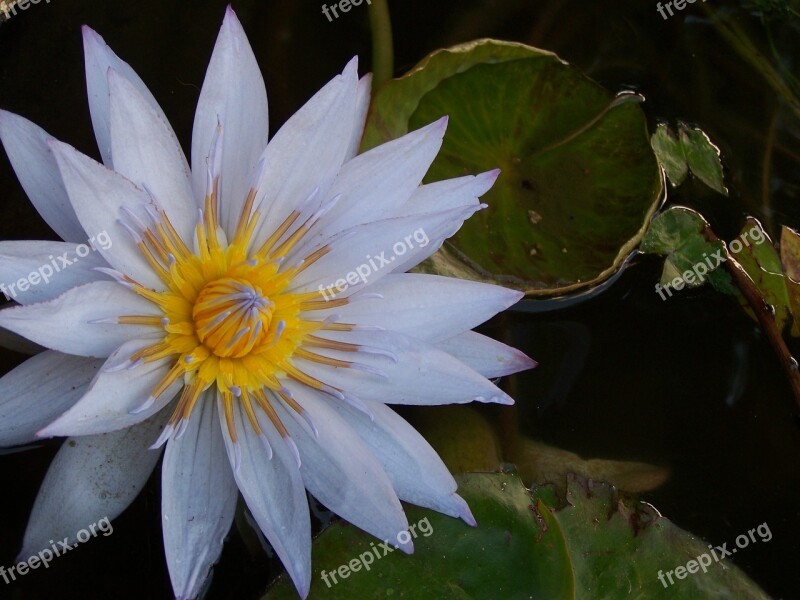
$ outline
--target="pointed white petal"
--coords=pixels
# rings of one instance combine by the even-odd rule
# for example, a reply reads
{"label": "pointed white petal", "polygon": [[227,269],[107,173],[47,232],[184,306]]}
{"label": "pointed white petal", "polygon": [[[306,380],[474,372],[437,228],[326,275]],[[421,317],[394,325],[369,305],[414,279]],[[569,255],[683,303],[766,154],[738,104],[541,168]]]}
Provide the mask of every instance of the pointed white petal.
{"label": "pointed white petal", "polygon": [[[459,208],[446,210],[441,213],[425,213],[431,217],[435,215],[448,214],[454,215],[449,222],[441,222],[424,229],[425,236],[430,238],[430,243],[416,245],[413,249],[403,256],[399,257],[393,269],[394,272],[407,272],[434,254],[442,246],[445,241],[456,233],[467,219],[480,210],[486,207],[485,203],[480,205],[476,199]],[[417,214],[416,218],[424,218],[424,214]]]}
{"label": "pointed white petal", "polygon": [[113,168],[111,147],[108,73],[109,69],[113,69],[132,84],[147,102],[165,121],[167,120],[157,101],[141,79],[129,65],[118,57],[107,45],[102,37],[88,26],[82,27],[85,61],[85,68],[90,112],[97,142],[103,161],[109,168]]}
{"label": "pointed white petal", "polygon": [[188,164],[178,141],[171,127],[164,117],[154,110],[132,83],[112,69],[109,73],[111,140],[114,169],[135,184],[150,192],[167,215],[183,240],[191,240],[197,216],[198,204],[193,195]]}
{"label": "pointed white petal", "polygon": [[485,377],[492,379],[509,375],[536,367],[537,363],[519,350],[473,331],[468,331],[438,343],[434,346],[450,354]]}
{"label": "pointed white petal", "polygon": [[474,176],[468,176],[440,181],[420,186],[402,208],[400,212],[404,214],[420,214],[474,205],[494,184],[500,174],[500,170],[497,169]]}
{"label": "pointed white petal", "polygon": [[371,91],[373,80],[372,74],[370,72],[359,80],[357,91],[357,99],[355,119],[350,145],[346,154],[346,160],[351,159],[357,155],[366,124],[371,97]]}
{"label": "pointed white petal", "polygon": [[452,516],[474,521],[464,501],[456,493],[457,483],[433,448],[414,428],[382,402],[364,401],[373,418],[337,399],[332,403],[338,412],[369,446],[387,473],[400,499],[421,506]]}
{"label": "pointed white petal", "polygon": [[430,343],[438,342],[478,326],[515,303],[522,297],[522,293],[498,286],[427,274],[402,273],[388,275],[365,290],[351,296],[348,305],[316,313],[322,317],[335,314],[339,321],[358,325],[384,327]]}
{"label": "pointed white petal", "polygon": [[38,431],[48,423],[68,409],[84,394],[103,361],[68,355],[49,350],[28,359],[0,379],[0,448],[27,443],[34,440]]}
{"label": "pointed white petal", "polygon": [[129,369],[107,370],[124,362],[134,353],[149,344],[144,340],[133,340],[124,344],[112,354],[92,381],[85,393],[74,405],[57,419],[39,431],[37,437],[42,438],[62,436],[90,435],[120,430],[142,422],[166,407],[184,385],[182,379],[175,383],[155,402],[144,411],[137,410],[145,404],[153,390],[170,369],[175,360],[169,358],[142,364]]}
{"label": "pointed white petal", "polygon": [[75,355],[105,358],[127,340],[152,337],[162,331],[154,327],[132,325],[122,325],[90,322],[101,319],[114,318],[123,315],[158,315],[158,309],[151,303],[115,282],[101,281],[73,288],[57,298],[42,303],[10,308],[0,311],[0,325],[48,348]]}
{"label": "pointed white petal", "polygon": [[308,198],[317,187],[324,197],[346,157],[354,125],[357,87],[357,62],[354,58],[347,66],[344,71],[325,86],[285,123],[269,143],[262,156],[265,164],[256,201],[256,205],[262,216],[254,234],[256,242],[264,240],[278,227],[303,199]]}
{"label": "pointed white petal", "polygon": [[69,543],[75,544],[77,533],[95,524],[105,525],[103,519],[113,520],[131,504],[147,481],[158,460],[160,452],[147,450],[163,426],[164,419],[156,417],[131,428],[120,432],[68,439],[61,447],[46,476],[33,507],[20,557],[26,558],[52,546],[50,540],[69,538]]}
{"label": "pointed white petal", "polygon": [[[341,199],[326,216],[314,236],[309,236],[309,243],[329,238],[343,230],[359,225],[396,216],[418,187],[440,149],[448,120],[444,118],[432,124],[375,148],[350,160],[343,165],[327,195],[331,197],[341,195]],[[297,252],[304,252],[301,246]]]}
{"label": "pointed white petal", "polygon": [[360,399],[373,400],[389,404],[434,405],[467,403],[473,401],[506,404],[513,404],[513,400],[484,377],[448,354],[414,338],[390,331],[353,331],[349,332],[318,332],[319,336],[382,350],[398,360],[370,352],[349,352],[311,349],[321,354],[344,361],[351,361],[366,366],[367,370],[356,368],[338,368],[315,362],[299,359],[294,361],[300,369],[324,382]]}
{"label": "pointed white petal", "polygon": [[220,401],[218,406],[222,432],[236,481],[248,507],[260,528],[280,558],[302,598],[307,596],[311,581],[311,537],[309,509],[304,487],[295,459],[272,425],[265,421],[263,430],[273,451],[273,457],[269,459],[262,442],[250,425],[239,402],[235,402],[234,413],[238,441],[234,444],[229,434],[224,415],[224,410]]}
{"label": "pointed white petal", "polygon": [[120,220],[125,218],[124,208],[142,219],[146,214],[144,208],[150,201],[146,193],[125,178],[65,144],[55,142],[51,145],[75,211],[88,234],[96,239],[105,234],[110,242],[98,247],[98,251],[111,266],[145,286],[160,291],[166,288],[144,258],[126,229],[121,225]]}
{"label": "pointed white petal", "polygon": [[250,45],[239,21],[232,9],[228,7],[206,75],[195,116],[192,138],[192,175],[195,198],[203,198],[206,192],[207,159],[219,120],[223,128],[222,147],[222,161],[220,183],[220,217],[221,225],[230,238],[234,232],[247,192],[252,172],[267,144],[268,134],[268,105],[264,81]]}
{"label": "pointed white petal", "polygon": [[200,399],[190,418],[187,429],[181,439],[171,439],[167,445],[162,466],[162,524],[166,556],[175,598],[192,599],[199,596],[213,566],[217,562],[234,517],[238,495],[238,490],[229,464],[219,423],[213,393],[207,391]]}
{"label": "pointed white petal", "polygon": [[[6,297],[24,305],[53,299],[71,288],[107,278],[93,269],[109,265],[98,252],[91,250],[88,244],[79,249],[78,244],[66,242],[44,241],[24,241],[0,241],[0,282],[4,282],[0,289]],[[76,250],[85,256],[78,256]]]}
{"label": "pointed white petal", "polygon": [[[350,278],[353,283],[341,284],[342,290],[334,289],[335,297],[347,297],[391,273],[398,263],[417,263],[433,253],[434,249],[457,230],[465,220],[480,207],[476,206],[428,214],[391,218],[356,226],[329,240],[330,251],[294,278],[291,291],[295,292],[321,291],[338,281]],[[366,275],[359,279],[358,272]],[[305,258],[301,254],[296,258]]]}
{"label": "pointed white petal", "polygon": [[[307,429],[283,407],[279,406],[284,422],[299,450],[302,463],[301,472],[305,486],[322,504],[349,522],[384,541],[398,546],[397,534],[408,529],[408,522],[389,478],[373,453],[336,409],[330,406],[331,400],[304,385],[287,382],[286,386],[320,429],[318,438],[309,433]],[[413,552],[413,542],[403,545],[404,551]]]}
{"label": "pointed white petal", "polygon": [[47,224],[65,241],[80,242],[85,240],[85,233],[73,210],[54,158],[48,144],[53,138],[38,126],[18,115],[0,110],[0,138],[5,148],[12,166],[26,194]]}

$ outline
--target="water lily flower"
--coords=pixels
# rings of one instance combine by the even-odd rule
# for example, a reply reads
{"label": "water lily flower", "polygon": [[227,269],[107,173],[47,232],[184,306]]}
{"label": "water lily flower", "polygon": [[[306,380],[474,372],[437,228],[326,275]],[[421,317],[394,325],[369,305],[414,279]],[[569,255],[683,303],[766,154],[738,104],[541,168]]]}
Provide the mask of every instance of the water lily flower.
{"label": "water lily flower", "polygon": [[[429,444],[387,405],[434,405],[475,401],[511,404],[513,400],[488,380],[532,367],[532,361],[520,352],[470,330],[520,299],[520,293],[500,287],[407,271],[428,257],[482,205],[478,199],[495,183],[496,171],[423,185],[421,180],[441,147],[446,118],[357,156],[369,101],[370,77],[358,78],[355,59],[306,103],[268,142],[267,97],[258,65],[236,15],[228,8],[199,97],[189,164],[165,115],[140,78],[90,28],[84,28],[88,98],[102,164],[59,141],[20,116],[0,111],[0,137],[21,184],[44,219],[65,241],[1,242],[0,281],[29,280],[15,288],[18,306],[0,311],[0,326],[47,348],[0,379],[0,446],[18,445],[39,438],[68,437],[50,468],[33,509],[21,556],[26,557],[106,516],[115,518],[132,502],[153,471],[163,448],[162,517],[165,551],[175,596],[192,599],[202,593],[233,520],[239,492],[301,594],[305,598],[311,586],[311,527],[306,490],[335,513],[377,538],[394,542],[409,527],[400,499],[476,524],[451,475]],[[105,234],[109,241],[77,261],[80,245]],[[399,544],[410,554],[413,542]]]}

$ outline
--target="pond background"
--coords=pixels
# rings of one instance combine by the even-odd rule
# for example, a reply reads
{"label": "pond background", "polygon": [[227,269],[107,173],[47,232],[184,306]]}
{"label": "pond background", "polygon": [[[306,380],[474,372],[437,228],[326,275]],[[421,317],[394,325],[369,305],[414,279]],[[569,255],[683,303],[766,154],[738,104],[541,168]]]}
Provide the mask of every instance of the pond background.
{"label": "pond background", "polygon": [[[515,381],[519,427],[528,436],[588,457],[643,461],[672,469],[667,484],[641,497],[678,525],[719,546],[766,521],[774,537],[770,542],[752,544],[732,559],[775,598],[799,598],[800,433],[790,390],[766,340],[733,300],[703,288],[662,301],[654,291],[662,261],[638,259],[607,292],[574,308],[532,315],[512,311],[485,327],[486,333],[506,337],[541,364]],[[390,2],[395,32],[396,74],[404,73],[433,49],[481,37],[515,40],[553,51],[610,90],[634,89],[646,96],[645,111],[651,121],[680,118],[703,128],[722,150],[732,195],[723,199],[695,183],[684,186],[668,200],[697,207],[724,239],[735,237],[747,213],[759,217],[774,237],[780,223],[800,228],[800,127],[757,73],[725,43],[695,4],[664,21],[651,0],[600,2],[572,0],[405,0]],[[51,0],[28,8],[0,25],[0,107],[26,116],[58,138],[97,157],[86,100],[80,25],[89,23],[143,78],[165,110],[184,148],[188,149],[195,105],[226,1]],[[267,83],[272,132],[356,53],[363,73],[370,69],[370,35],[365,4],[329,23],[318,0],[234,1]],[[163,554],[159,515],[160,477],[158,469],[138,499],[114,524],[114,535],[96,539],[8,587],[0,581],[0,598],[169,598],[170,588]],[[0,456],[0,565],[12,566],[35,495],[60,442],[52,441],[26,452]],[[257,598],[281,567],[262,552],[251,552],[234,529],[226,545],[208,598]],[[0,153],[0,239],[56,239],[23,195],[4,153]],[[797,75],[799,23],[775,27],[774,44]],[[714,8],[728,7],[765,53],[769,48],[760,19],[741,9],[742,2],[712,2]],[[1,351],[2,374],[23,361],[21,354]],[[486,409],[489,416],[502,419],[501,409]],[[800,344],[789,342],[797,355]]]}

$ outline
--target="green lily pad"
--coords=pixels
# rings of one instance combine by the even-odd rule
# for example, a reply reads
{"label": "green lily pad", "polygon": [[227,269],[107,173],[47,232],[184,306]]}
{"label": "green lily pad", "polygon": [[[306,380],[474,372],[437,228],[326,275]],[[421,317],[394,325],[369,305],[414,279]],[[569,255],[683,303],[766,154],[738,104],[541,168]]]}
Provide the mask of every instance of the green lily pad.
{"label": "green lily pad", "polygon": [[[479,524],[475,529],[458,520],[419,507],[407,507],[408,522],[415,526],[415,555],[403,556],[389,542],[388,549],[347,523],[339,522],[323,532],[315,542],[312,550],[314,573],[309,598],[344,599],[384,599],[388,597],[451,600],[498,598],[523,598],[616,600],[621,597],[677,600],[703,598],[768,599],[766,595],[729,561],[709,565],[706,573],[698,572],[663,588],[657,577],[659,571],[670,571],[709,551],[706,544],[675,526],[649,506],[618,494],[614,487],[569,477],[564,499],[547,486],[529,492],[515,474],[471,474],[458,477],[460,494],[468,501]],[[280,600],[297,598],[293,586],[285,574],[274,584],[263,600]]]}
{"label": "green lily pad", "polygon": [[[717,561],[706,543],[679,528],[649,505],[621,495],[611,486],[569,477],[566,497],[559,500],[552,490],[545,487],[536,488],[533,494],[536,512],[551,517],[540,542],[547,543],[548,538],[563,541],[567,549],[575,591],[574,598],[591,598],[595,600],[616,600],[622,597],[654,600],[713,599],[764,600],[770,598],[739,569],[727,560]],[[760,529],[755,542],[748,538],[748,545],[754,545],[771,533],[767,525],[765,530]],[[563,598],[544,592],[542,598]],[[727,549],[736,548],[732,541],[726,541]],[[708,565],[703,568],[697,562],[701,560]]]}
{"label": "green lily pad", "polygon": [[501,168],[502,174],[493,189],[482,198],[490,207],[472,217],[425,266],[422,270],[512,286],[532,296],[560,295],[595,285],[611,276],[640,240],[663,192],[663,180],[650,144],[644,116],[633,95],[615,96],[551,53],[519,44],[483,40],[433,53],[407,74],[382,86],[372,103],[363,145],[367,149],[449,114],[450,122],[443,146],[425,181],[433,181]]}

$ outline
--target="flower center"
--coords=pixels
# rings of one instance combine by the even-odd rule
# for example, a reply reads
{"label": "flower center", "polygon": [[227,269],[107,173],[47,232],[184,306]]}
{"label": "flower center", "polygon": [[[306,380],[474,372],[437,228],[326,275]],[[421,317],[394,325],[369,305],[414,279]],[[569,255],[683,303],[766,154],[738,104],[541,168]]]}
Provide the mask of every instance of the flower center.
{"label": "flower center", "polygon": [[169,438],[182,436],[196,403],[213,386],[231,439],[238,448],[234,405],[239,403],[251,428],[268,447],[260,418],[266,418],[300,458],[275,407],[281,405],[307,420],[312,431],[317,432],[304,408],[295,400],[284,382],[291,380],[363,409],[357,399],[305,372],[295,359],[341,368],[360,369],[379,376],[375,370],[355,362],[329,356],[319,351],[354,353],[370,350],[361,346],[321,337],[319,333],[352,331],[356,326],[317,313],[346,305],[348,298],[326,299],[317,291],[294,292],[290,286],[295,277],[330,251],[328,244],[291,258],[292,253],[325,212],[338,200],[338,196],[320,205],[315,192],[268,235],[260,245],[253,243],[256,230],[262,223],[261,213],[254,205],[257,190],[255,184],[251,186],[230,239],[220,228],[218,199],[219,165],[216,139],[209,160],[208,190],[195,229],[195,247],[181,237],[154,197],[149,204],[135,209],[123,208],[120,222],[131,235],[142,255],[164,284],[164,290],[156,291],[113,269],[101,270],[158,307],[162,315],[126,315],[116,318],[118,324],[149,325],[163,329],[163,337],[133,353],[124,364],[130,369],[143,362],[173,359],[172,366],[134,414],[150,410],[156,403],[170,401],[167,392],[175,385],[184,382],[170,419],[154,447],[162,446]]}
{"label": "flower center", "polygon": [[223,278],[207,284],[199,293],[192,312],[198,338],[215,356],[239,358],[249,354],[253,348],[262,344],[267,337],[275,305],[264,296],[260,288],[243,279],[231,278]]}

